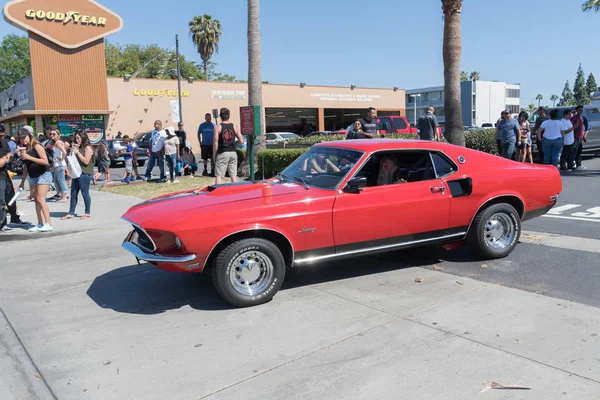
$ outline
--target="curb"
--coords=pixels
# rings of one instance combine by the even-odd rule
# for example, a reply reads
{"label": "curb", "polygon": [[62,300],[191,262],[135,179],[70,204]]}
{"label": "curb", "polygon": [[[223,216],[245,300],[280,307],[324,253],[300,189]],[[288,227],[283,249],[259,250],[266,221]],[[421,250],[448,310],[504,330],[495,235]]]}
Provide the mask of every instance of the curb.
{"label": "curb", "polygon": [[[22,385],[27,389],[28,395],[34,394],[37,399],[52,399],[57,400],[57,396],[53,392],[48,383],[33,360],[1,307],[0,308],[0,345],[4,344],[10,357],[19,367]],[[15,397],[21,394],[14,393]]]}

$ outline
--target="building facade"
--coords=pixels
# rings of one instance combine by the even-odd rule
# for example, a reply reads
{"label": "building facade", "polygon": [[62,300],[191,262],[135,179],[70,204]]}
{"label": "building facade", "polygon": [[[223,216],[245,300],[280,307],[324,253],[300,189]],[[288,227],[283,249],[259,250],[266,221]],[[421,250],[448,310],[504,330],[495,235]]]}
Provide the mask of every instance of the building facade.
{"label": "building facade", "polygon": [[[482,81],[461,82],[461,98],[463,126],[481,126],[487,123],[495,123],[500,117],[501,112],[507,108],[517,114],[520,110],[520,85],[503,82]],[[445,123],[444,94],[444,86],[428,87],[430,88],[411,89],[406,91],[406,111],[407,119],[412,123],[420,116],[426,112],[426,108],[430,105],[435,106],[438,119],[441,124]]]}

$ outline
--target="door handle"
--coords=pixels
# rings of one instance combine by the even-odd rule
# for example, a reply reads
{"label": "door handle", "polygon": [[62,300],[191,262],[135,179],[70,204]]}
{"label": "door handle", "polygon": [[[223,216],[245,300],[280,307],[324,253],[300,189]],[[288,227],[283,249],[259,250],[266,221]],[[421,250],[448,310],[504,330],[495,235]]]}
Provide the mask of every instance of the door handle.
{"label": "door handle", "polygon": [[445,192],[446,189],[445,186],[431,186],[430,189],[432,193],[441,193]]}

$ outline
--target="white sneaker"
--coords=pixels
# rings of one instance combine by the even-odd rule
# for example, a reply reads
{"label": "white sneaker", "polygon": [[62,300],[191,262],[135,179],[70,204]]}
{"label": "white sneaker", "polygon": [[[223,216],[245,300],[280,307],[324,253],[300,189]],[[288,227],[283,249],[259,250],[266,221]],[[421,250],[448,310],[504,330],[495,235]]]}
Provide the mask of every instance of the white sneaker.
{"label": "white sneaker", "polygon": [[39,224],[33,227],[28,230],[30,232],[38,232],[43,226]]}
{"label": "white sneaker", "polygon": [[50,232],[54,231],[54,228],[50,225],[48,224],[44,224],[41,228],[38,229],[38,232]]}
{"label": "white sneaker", "polygon": [[581,166],[577,167],[577,169],[581,170],[585,170],[588,168],[582,165],[579,165]]}
{"label": "white sneaker", "polygon": [[0,229],[0,233],[3,232],[13,232],[14,230],[15,229],[11,228],[7,225],[6,225]]}

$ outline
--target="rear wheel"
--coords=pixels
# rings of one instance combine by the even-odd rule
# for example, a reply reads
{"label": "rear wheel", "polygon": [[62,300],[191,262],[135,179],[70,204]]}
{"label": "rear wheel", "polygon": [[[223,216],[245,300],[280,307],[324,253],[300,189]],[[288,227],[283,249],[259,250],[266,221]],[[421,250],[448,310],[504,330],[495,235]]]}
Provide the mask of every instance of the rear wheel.
{"label": "rear wheel", "polygon": [[262,304],[270,301],[281,287],[285,276],[286,267],[284,258],[281,252],[275,244],[265,239],[244,239],[235,242],[223,249],[216,258],[212,271],[212,277],[214,285],[220,295],[229,303],[238,307],[247,307]]}
{"label": "rear wheel", "polygon": [[506,257],[513,251],[519,240],[521,232],[521,223],[519,215],[515,208],[508,204],[501,203],[489,206],[479,212],[474,221],[468,236],[468,242],[473,251],[479,255],[487,259],[494,259]]}

